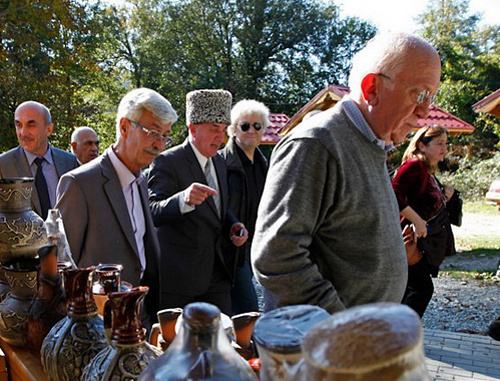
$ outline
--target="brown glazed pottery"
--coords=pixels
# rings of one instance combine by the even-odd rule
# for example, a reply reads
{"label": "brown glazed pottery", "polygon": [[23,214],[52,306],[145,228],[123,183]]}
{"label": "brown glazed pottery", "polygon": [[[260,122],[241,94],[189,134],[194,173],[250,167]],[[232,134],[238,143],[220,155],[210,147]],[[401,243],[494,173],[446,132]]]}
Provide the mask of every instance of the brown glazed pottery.
{"label": "brown glazed pottery", "polygon": [[47,244],[47,235],[45,225],[43,219],[34,212],[31,207],[31,196],[33,189],[34,178],[0,178],[0,263],[4,263],[19,257],[30,258],[36,257],[38,249]]}
{"label": "brown glazed pottery", "polygon": [[149,365],[139,378],[140,381],[196,380],[229,381],[253,381],[258,379],[247,362],[233,349],[225,332],[221,325],[221,312],[216,306],[206,303],[198,302],[189,304],[183,310],[181,328],[167,351]]}
{"label": "brown glazed pottery", "polygon": [[103,349],[109,345],[106,340],[102,318],[97,313],[97,307],[92,295],[92,281],[94,266],[84,269],[64,269],[63,274],[64,286],[66,294],[67,317],[59,321],[50,331],[43,343],[41,350],[41,362],[46,373],[52,381],[62,380],[67,381],[80,380],[86,365]]}
{"label": "brown glazed pottery", "polygon": [[150,334],[149,341],[153,346],[161,348],[162,351],[166,351],[174,339],[176,335],[175,327],[177,320],[182,313],[182,308],[170,308],[157,311],[158,323],[153,324]]}
{"label": "brown glazed pottery", "polygon": [[58,270],[58,262],[57,255],[58,249],[56,245],[43,246],[38,252],[40,260],[40,269],[38,273],[38,289],[34,298],[31,303],[24,321],[22,330],[23,338],[26,347],[39,353],[44,339],[55,324],[66,316],[67,312],[66,309],[64,291],[62,281],[62,277]]}
{"label": "brown glazed pottery", "polygon": [[260,316],[260,312],[248,312],[236,315],[231,317],[235,339],[232,343],[233,346],[240,356],[247,360],[257,357],[255,347],[253,341],[251,340],[254,326],[257,320]]}
{"label": "brown glazed pottery", "polygon": [[0,304],[0,337],[8,343],[14,346],[23,347],[22,324],[25,319],[32,300],[37,291],[37,266],[39,262],[38,258],[19,258],[3,264],[3,269],[10,287],[10,291],[5,298]]}
{"label": "brown glazed pottery", "polygon": [[148,343],[146,339],[146,335],[141,322],[141,310],[144,298],[148,291],[149,287],[137,287],[128,291],[110,293],[104,307],[104,323],[108,340],[111,345],[98,353],[85,369],[81,381],[103,381],[126,380],[136,380],[141,373],[152,360],[160,356],[162,352]]}

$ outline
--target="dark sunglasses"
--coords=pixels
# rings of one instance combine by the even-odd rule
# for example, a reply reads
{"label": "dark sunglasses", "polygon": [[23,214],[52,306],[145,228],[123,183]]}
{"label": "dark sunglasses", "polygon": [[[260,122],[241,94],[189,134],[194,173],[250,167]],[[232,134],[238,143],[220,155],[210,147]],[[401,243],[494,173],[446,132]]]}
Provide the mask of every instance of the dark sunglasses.
{"label": "dark sunglasses", "polygon": [[262,127],[262,125],[260,123],[256,122],[252,124],[248,122],[244,122],[240,124],[240,127],[243,132],[245,132],[249,130],[252,125],[256,131],[259,131]]}

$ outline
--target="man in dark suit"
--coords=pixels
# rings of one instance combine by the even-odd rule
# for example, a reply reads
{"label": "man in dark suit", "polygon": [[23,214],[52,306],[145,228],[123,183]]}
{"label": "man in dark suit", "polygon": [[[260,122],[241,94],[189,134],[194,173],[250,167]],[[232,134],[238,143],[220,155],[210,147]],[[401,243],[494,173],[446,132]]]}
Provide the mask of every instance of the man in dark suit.
{"label": "man in dark suit", "polygon": [[48,142],[48,138],[53,131],[53,126],[50,112],[47,107],[40,103],[33,101],[27,101],[20,104],[15,111],[15,125],[19,146],[5,153],[0,156],[0,177],[31,177],[35,178],[36,191],[32,191],[31,202],[34,211],[45,219],[49,209],[53,207],[56,201],[56,190],[59,179],[62,175],[78,166],[77,160],[74,155],[51,146]]}
{"label": "man in dark suit", "polygon": [[227,90],[199,90],[187,93],[186,122],[189,128],[189,136],[184,143],[164,152],[155,159],[148,177],[149,195],[150,206],[162,250],[161,261],[161,277],[162,281],[161,300],[161,308],[183,307],[187,304],[198,300],[214,304],[223,312],[229,315],[231,311],[230,289],[234,267],[234,259],[225,254],[224,245],[228,242],[240,247],[247,239],[247,232],[243,224],[238,222],[228,209],[228,194],[225,161],[217,152],[224,140],[226,130],[230,122],[230,115],[232,96]]}
{"label": "man in dark suit", "polygon": [[140,170],[149,165],[162,150],[170,139],[171,126],[177,119],[177,115],[167,100],[155,91],[143,88],[130,91],[121,101],[117,113],[117,141],[99,157],[62,177],[57,190],[58,200],[57,207],[61,211],[70,248],[75,261],[80,268],[101,263],[119,263],[123,265],[122,279],[135,286],[144,285],[149,286],[149,292],[145,300],[145,307],[150,318],[154,320],[159,306],[159,248],[148,204],[146,183]]}

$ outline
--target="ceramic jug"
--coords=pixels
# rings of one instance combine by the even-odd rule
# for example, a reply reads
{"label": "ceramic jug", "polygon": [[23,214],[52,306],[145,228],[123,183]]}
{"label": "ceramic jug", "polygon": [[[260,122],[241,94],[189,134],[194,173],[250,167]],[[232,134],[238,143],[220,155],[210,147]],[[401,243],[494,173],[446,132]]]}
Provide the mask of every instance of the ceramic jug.
{"label": "ceramic jug", "polygon": [[67,312],[65,302],[65,298],[62,281],[62,277],[58,269],[58,260],[57,255],[58,249],[56,245],[43,246],[38,252],[40,261],[40,268],[38,272],[38,288],[34,298],[31,303],[27,312],[26,317],[22,325],[22,333],[24,342],[26,347],[39,353],[44,339],[55,324],[66,316]]}
{"label": "ceramic jug", "polygon": [[64,269],[63,274],[64,286],[66,294],[67,317],[59,321],[50,331],[44,341],[41,350],[41,362],[46,373],[52,381],[72,381],[80,379],[86,366],[100,351],[108,346],[105,335],[103,320],[97,313],[97,307],[92,295],[92,281],[94,266],[84,269]]}
{"label": "ceramic jug", "polygon": [[242,381],[257,380],[256,376],[246,361],[232,348],[227,335],[221,325],[221,314],[219,309],[213,305],[199,302],[187,305],[183,311],[181,327],[173,342],[165,353],[150,364],[138,379],[142,381],[154,381],[185,380]]}
{"label": "ceramic jug", "polygon": [[38,249],[47,244],[47,235],[43,219],[34,212],[31,207],[31,196],[33,189],[33,178],[0,178],[0,263],[4,263],[19,257],[28,258],[32,258],[36,257]]}
{"label": "ceramic jug", "polygon": [[103,381],[126,380],[136,380],[140,374],[152,360],[160,356],[163,352],[147,343],[145,331],[141,323],[141,309],[144,298],[148,291],[148,287],[137,287],[128,291],[110,293],[104,307],[104,324],[110,346],[98,353],[85,369],[81,381]]}
{"label": "ceramic jug", "polygon": [[9,344],[19,347],[23,347],[22,325],[25,319],[32,300],[37,291],[37,267],[39,263],[38,258],[20,258],[4,263],[3,268],[11,290],[0,304],[0,337]]}
{"label": "ceramic jug", "polygon": [[153,346],[159,347],[162,351],[166,351],[175,338],[176,334],[175,328],[177,320],[182,313],[182,308],[170,308],[168,309],[164,309],[157,312],[158,323],[153,324],[150,334],[149,341]]}

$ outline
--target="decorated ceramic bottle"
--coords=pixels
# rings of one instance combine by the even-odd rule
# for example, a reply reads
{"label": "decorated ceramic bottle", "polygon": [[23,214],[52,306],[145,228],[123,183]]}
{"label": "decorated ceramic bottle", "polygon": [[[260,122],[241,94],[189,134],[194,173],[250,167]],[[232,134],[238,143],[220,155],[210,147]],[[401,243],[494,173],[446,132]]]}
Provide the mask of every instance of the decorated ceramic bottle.
{"label": "decorated ceramic bottle", "polygon": [[181,329],[168,349],[162,356],[152,362],[140,376],[139,381],[197,380],[230,381],[242,381],[257,380],[256,376],[246,361],[232,348],[228,338],[220,324],[221,318],[220,310],[213,305],[206,303],[193,303],[186,306],[183,311]]}
{"label": "decorated ceramic bottle", "polygon": [[103,381],[126,380],[135,380],[151,361],[160,356],[162,352],[147,342],[145,331],[141,323],[141,309],[145,295],[149,291],[148,287],[137,287],[128,291],[110,293],[104,307],[104,323],[108,340],[110,346],[102,350],[89,364],[85,370],[81,381]]}
{"label": "decorated ceramic bottle", "polygon": [[72,381],[80,379],[87,364],[103,349],[109,345],[106,340],[102,318],[97,313],[97,307],[92,295],[92,279],[94,267],[83,269],[64,269],[63,274],[64,284],[66,295],[67,316],[55,325],[44,340],[41,351],[41,360],[44,370],[51,380]]}

